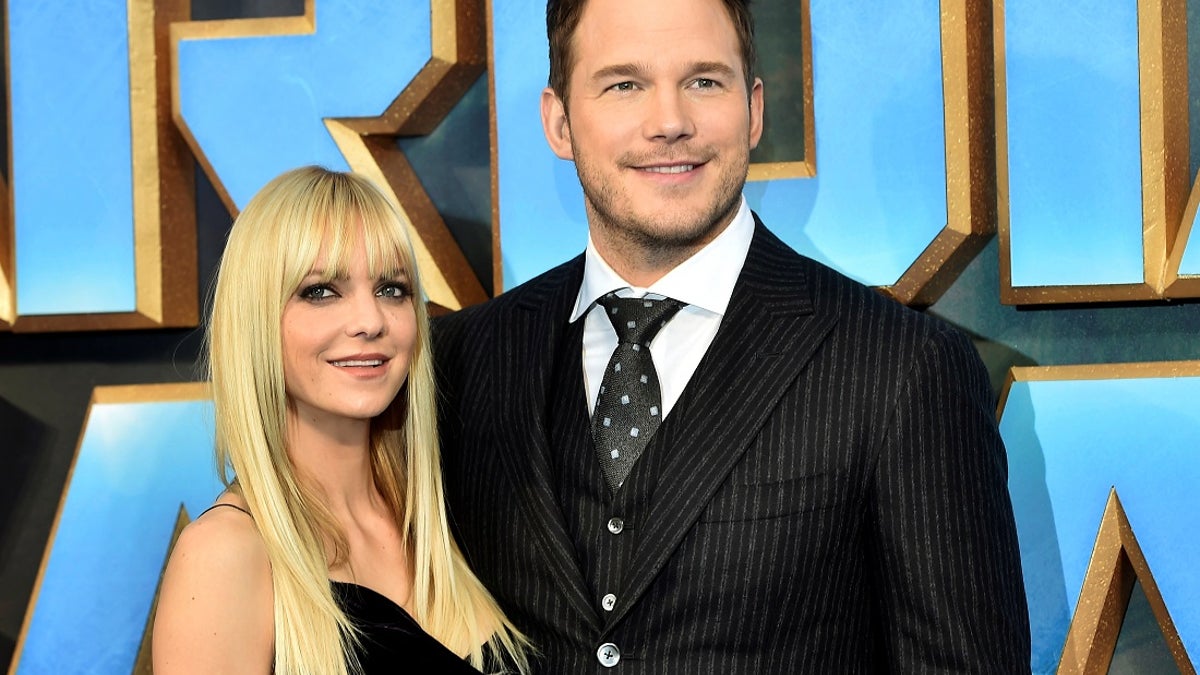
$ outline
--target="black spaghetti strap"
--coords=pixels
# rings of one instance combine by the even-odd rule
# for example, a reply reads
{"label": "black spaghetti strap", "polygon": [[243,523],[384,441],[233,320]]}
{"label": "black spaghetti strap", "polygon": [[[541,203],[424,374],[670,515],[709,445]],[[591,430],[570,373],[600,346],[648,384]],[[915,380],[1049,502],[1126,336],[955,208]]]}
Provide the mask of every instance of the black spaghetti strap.
{"label": "black spaghetti strap", "polygon": [[203,511],[196,517],[197,519],[213,509],[220,507],[226,507],[233,508],[244,513],[254,519],[251,513],[245,509],[233,504],[223,503],[216,503]]}

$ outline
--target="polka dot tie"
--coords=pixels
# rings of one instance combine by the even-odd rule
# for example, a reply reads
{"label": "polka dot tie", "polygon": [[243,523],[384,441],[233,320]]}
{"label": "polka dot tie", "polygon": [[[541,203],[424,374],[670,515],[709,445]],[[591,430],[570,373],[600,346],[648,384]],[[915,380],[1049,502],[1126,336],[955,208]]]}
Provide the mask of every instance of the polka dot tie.
{"label": "polka dot tie", "polygon": [[660,386],[649,348],[650,343],[658,332],[685,304],[672,299],[621,298],[611,293],[598,300],[617,333],[618,342],[603,376],[592,421],[593,437],[599,461],[607,483],[614,492],[620,487],[643,450],[657,429],[662,419]]}

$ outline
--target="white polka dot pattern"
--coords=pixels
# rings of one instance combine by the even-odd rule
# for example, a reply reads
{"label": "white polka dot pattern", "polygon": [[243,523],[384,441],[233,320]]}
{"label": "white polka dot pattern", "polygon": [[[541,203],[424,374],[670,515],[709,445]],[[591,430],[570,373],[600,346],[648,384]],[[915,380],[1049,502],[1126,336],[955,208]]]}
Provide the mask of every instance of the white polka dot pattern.
{"label": "white polka dot pattern", "polygon": [[684,304],[672,299],[620,298],[611,293],[599,300],[618,335],[618,343],[603,377],[593,419],[593,436],[599,461],[607,483],[614,492],[619,489],[634,464],[660,424],[661,395],[659,382],[649,349],[643,349]]}

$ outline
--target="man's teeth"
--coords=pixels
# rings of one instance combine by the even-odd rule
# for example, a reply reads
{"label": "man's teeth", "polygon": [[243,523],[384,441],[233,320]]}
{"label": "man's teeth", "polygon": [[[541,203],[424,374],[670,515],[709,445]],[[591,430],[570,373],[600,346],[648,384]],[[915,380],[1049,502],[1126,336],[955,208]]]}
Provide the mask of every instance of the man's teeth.
{"label": "man's teeth", "polygon": [[331,362],[333,366],[342,367],[373,367],[382,365],[383,361],[378,359],[372,360],[352,360]]}
{"label": "man's teeth", "polygon": [[696,165],[687,165],[664,166],[656,167],[647,167],[645,170],[649,172],[667,174],[675,174],[687,172],[693,170]]}

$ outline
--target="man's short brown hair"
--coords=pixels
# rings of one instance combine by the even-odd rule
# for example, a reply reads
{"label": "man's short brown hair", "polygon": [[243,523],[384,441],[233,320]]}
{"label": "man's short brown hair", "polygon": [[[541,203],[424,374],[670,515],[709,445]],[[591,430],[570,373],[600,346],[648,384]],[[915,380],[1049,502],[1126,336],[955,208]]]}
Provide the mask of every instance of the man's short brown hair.
{"label": "man's short brown hair", "polygon": [[[548,0],[546,12],[547,34],[549,42],[549,60],[550,64],[548,84],[565,104],[570,76],[573,65],[572,40],[588,0]],[[722,0],[737,33],[743,64],[743,72],[748,92],[752,89],[756,64],[756,51],[752,17],[750,9],[750,0]]]}

